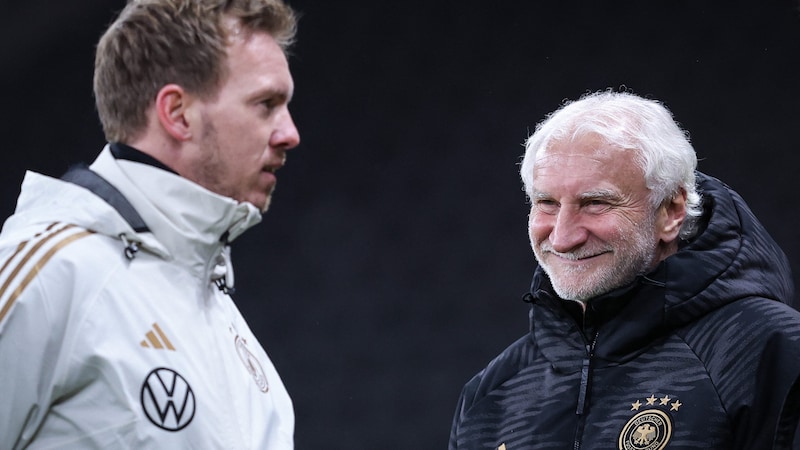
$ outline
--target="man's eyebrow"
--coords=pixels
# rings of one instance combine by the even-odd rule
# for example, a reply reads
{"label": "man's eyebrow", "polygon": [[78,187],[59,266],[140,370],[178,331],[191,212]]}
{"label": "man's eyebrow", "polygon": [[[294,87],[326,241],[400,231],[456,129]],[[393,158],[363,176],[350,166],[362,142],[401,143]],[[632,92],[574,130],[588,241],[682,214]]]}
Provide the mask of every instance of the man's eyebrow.
{"label": "man's eyebrow", "polygon": [[600,199],[613,200],[620,199],[621,197],[618,192],[608,189],[599,189],[585,192],[579,195],[580,200],[593,200]]}
{"label": "man's eyebrow", "polygon": [[[610,189],[601,189],[597,190],[587,191],[580,194],[578,198],[582,200],[593,199],[618,199],[621,197],[619,193]],[[531,195],[531,199],[546,199],[553,198],[551,194],[547,192],[534,190]]]}
{"label": "man's eyebrow", "polygon": [[251,94],[252,99],[262,100],[271,99],[287,103],[291,100],[293,92],[279,87],[269,87],[257,90]]}
{"label": "man's eyebrow", "polygon": [[530,196],[531,201],[532,200],[538,200],[549,199],[553,197],[548,193],[542,191],[538,191],[534,190]]}

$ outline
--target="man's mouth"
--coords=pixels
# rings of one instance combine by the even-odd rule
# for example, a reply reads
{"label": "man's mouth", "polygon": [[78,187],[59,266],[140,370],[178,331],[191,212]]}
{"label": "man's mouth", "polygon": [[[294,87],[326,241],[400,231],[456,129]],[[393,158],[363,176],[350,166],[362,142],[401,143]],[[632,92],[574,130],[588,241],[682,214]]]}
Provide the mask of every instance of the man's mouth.
{"label": "man's mouth", "polygon": [[270,162],[266,164],[262,167],[262,171],[263,171],[274,174],[281,168],[285,165],[286,160],[285,156],[284,158],[282,158],[278,161]]}
{"label": "man's mouth", "polygon": [[586,253],[587,252],[578,253],[570,252],[564,253],[555,251],[551,249],[547,249],[546,252],[565,260],[572,261],[583,261],[598,257],[611,252],[611,250],[604,250],[596,252]]}

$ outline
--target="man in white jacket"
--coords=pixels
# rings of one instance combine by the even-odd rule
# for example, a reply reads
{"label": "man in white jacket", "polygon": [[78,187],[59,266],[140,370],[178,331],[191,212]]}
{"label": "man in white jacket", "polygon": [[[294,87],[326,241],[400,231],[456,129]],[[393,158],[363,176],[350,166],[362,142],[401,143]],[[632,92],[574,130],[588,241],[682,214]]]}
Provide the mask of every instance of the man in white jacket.
{"label": "man in white jacket", "polygon": [[258,221],[267,209],[276,181],[275,173],[285,162],[286,152],[300,142],[288,108],[294,88],[285,53],[295,36],[295,13],[279,0],[131,0],[98,43],[94,83],[97,108],[109,143],[91,166],[74,167],[61,180],[27,172],[14,215],[4,223],[0,244],[0,448],[216,448],[293,449],[294,417],[291,401],[273,365],[229,296],[234,283],[228,243]]}

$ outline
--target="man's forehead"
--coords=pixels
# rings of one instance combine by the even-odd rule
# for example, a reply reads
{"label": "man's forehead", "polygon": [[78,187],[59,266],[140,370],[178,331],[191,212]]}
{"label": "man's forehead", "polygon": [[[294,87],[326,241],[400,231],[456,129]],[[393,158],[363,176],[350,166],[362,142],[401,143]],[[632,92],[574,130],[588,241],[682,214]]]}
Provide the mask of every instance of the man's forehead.
{"label": "man's forehead", "polygon": [[563,194],[569,192],[571,196],[584,198],[618,197],[622,191],[637,190],[646,186],[644,172],[636,157],[635,151],[618,147],[599,139],[586,139],[555,142],[537,155],[532,178],[532,192],[552,194],[557,190]]}
{"label": "man's forehead", "polygon": [[553,139],[543,148],[537,154],[537,160],[555,155],[577,154],[594,155],[609,157],[618,157],[620,152],[626,152],[630,151],[607,141],[604,137],[594,134],[580,135]]}

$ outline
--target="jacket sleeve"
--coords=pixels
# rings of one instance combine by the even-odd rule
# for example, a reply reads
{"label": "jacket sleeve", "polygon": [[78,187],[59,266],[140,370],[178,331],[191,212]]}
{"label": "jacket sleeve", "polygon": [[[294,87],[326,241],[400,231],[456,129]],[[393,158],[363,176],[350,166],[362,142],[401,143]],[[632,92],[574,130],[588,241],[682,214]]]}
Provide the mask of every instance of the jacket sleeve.
{"label": "jacket sleeve", "polygon": [[786,399],[781,411],[777,428],[774,450],[789,449],[800,450],[800,432],[797,431],[800,427],[800,377],[798,377],[793,384],[789,394]]}
{"label": "jacket sleeve", "polygon": [[775,434],[774,450],[782,450],[787,449],[800,450],[800,432],[798,432],[800,427],[800,375],[793,383],[787,396],[782,406],[779,416]]}
{"label": "jacket sleeve", "polygon": [[[48,299],[46,294],[48,290],[43,288],[41,274],[37,275],[38,268],[27,268],[17,271],[7,269],[0,273],[0,350],[0,400],[0,449],[14,449],[26,447],[35,436],[45,417],[52,402],[56,377],[63,360],[62,350],[65,345],[66,319],[68,303]],[[20,284],[28,274],[33,275],[26,285]]]}
{"label": "jacket sleeve", "polygon": [[800,324],[796,311],[789,314],[775,314],[770,317],[770,323],[763,323],[763,328],[770,330],[762,339],[754,339],[759,348],[750,348],[757,356],[753,374],[749,376],[753,384],[750,396],[749,407],[740,409],[735,421],[736,442],[740,449],[770,448],[774,450],[786,450],[798,447],[793,444],[795,433],[800,423]]}
{"label": "jacket sleeve", "polygon": [[474,390],[472,386],[475,382],[470,382],[463,388],[458,401],[454,417],[452,423],[448,449],[451,450],[457,450],[458,448],[459,427],[465,411],[467,407],[465,404],[467,400],[470,396],[468,392]]}

